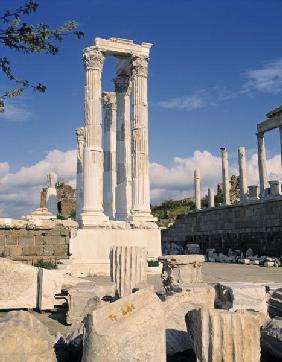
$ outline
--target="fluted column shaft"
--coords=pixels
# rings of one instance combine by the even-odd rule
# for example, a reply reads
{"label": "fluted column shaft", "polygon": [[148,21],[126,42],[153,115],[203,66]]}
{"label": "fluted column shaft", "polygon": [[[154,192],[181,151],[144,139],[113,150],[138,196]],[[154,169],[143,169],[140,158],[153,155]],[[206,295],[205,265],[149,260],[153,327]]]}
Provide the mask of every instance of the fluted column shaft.
{"label": "fluted column shaft", "polygon": [[201,194],[200,177],[200,171],[198,168],[194,170],[194,181],[195,199],[195,208],[196,210],[200,210],[201,208]]}
{"label": "fluted column shaft", "polygon": [[240,187],[240,201],[242,202],[246,200],[247,198],[247,194],[248,190],[247,185],[247,178],[246,159],[246,151],[245,147],[240,147],[238,150],[238,159],[239,167]]}
{"label": "fluted column shaft", "polygon": [[229,169],[228,154],[225,148],[223,148],[221,149],[222,155],[222,173],[223,193],[223,204],[228,205],[230,205],[230,186]]}
{"label": "fluted column shaft", "polygon": [[84,170],[83,177],[84,181],[83,208],[81,215],[81,227],[94,227],[108,220],[104,214],[102,205],[103,191],[103,161],[102,138],[102,128],[101,123],[102,119],[101,110],[101,73],[103,68],[104,56],[101,51],[94,47],[85,48],[83,56],[85,63],[86,72],[85,101],[84,107],[85,111],[85,135],[84,160]]}
{"label": "fluted column shaft", "polygon": [[103,94],[104,124],[103,122],[104,137],[103,141],[104,149],[104,173],[103,200],[103,206],[105,214],[111,219],[114,219],[116,206],[115,205],[116,174],[116,96],[114,92],[104,92]]}
{"label": "fluted column shaft", "polygon": [[148,112],[147,89],[147,79],[148,59],[144,58],[133,58],[133,69],[132,100],[133,102],[133,119],[132,142],[133,151],[132,178],[132,198],[133,196],[132,215],[133,219],[137,220],[152,221],[152,218],[150,208],[150,196],[149,173],[148,140]]}
{"label": "fluted column shaft", "polygon": [[116,196],[116,220],[128,220],[131,213],[132,203],[132,163],[131,140],[130,106],[129,83],[129,76],[122,74],[117,76],[114,81],[116,93],[117,105],[117,124],[116,139],[117,151],[116,155],[117,173]]}
{"label": "fluted column shaft", "polygon": [[215,206],[214,199],[214,190],[209,188],[208,191],[208,206],[209,208],[213,208]]}
{"label": "fluted column shaft", "polygon": [[259,173],[260,189],[260,193],[261,197],[265,197],[265,191],[267,184],[267,176],[266,157],[266,153],[264,137],[264,133],[257,133],[258,153],[258,163]]}
{"label": "fluted column shaft", "polygon": [[80,216],[83,204],[83,160],[84,138],[84,128],[82,127],[75,130],[76,134],[77,144],[77,165],[76,186],[76,220],[79,221],[81,217],[82,216]]}

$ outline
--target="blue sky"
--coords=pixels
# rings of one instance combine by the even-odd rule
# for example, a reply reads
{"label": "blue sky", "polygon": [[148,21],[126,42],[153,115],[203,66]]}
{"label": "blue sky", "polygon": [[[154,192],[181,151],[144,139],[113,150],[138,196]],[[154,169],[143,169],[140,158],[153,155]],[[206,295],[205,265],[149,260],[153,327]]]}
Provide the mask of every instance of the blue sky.
{"label": "blue sky", "polygon": [[[44,94],[25,93],[23,97],[14,100],[7,106],[7,115],[0,118],[1,133],[0,162],[9,164],[9,172],[15,173],[23,166],[30,167],[44,159],[48,152],[56,149],[64,152],[75,148],[74,128],[83,125],[83,93],[84,75],[81,57],[82,49],[92,43],[95,37],[119,37],[131,39],[138,43],[144,41],[153,43],[149,72],[150,161],[169,168],[175,157],[186,159],[193,156],[195,150],[208,151],[215,156],[219,156],[219,147],[226,146],[230,152],[231,163],[236,161],[236,154],[238,146],[246,146],[252,155],[256,149],[256,123],[263,120],[266,112],[281,104],[282,82],[282,37],[281,24],[282,2],[278,0],[221,1],[217,0],[140,1],[130,0],[109,1],[65,0],[55,1],[39,0],[40,6],[37,12],[29,18],[33,23],[46,22],[55,26],[72,19],[76,19],[85,35],[81,41],[70,37],[61,45],[59,54],[55,56],[40,55],[26,56],[2,49],[11,60],[17,75],[47,85],[48,91]],[[280,152],[279,135],[275,131],[266,137],[268,157],[273,157]],[[113,59],[107,59],[104,69],[103,80],[103,90],[112,90]],[[10,9],[19,5],[23,1],[1,0],[0,9]],[[5,89],[9,84],[1,74],[1,88]]]}

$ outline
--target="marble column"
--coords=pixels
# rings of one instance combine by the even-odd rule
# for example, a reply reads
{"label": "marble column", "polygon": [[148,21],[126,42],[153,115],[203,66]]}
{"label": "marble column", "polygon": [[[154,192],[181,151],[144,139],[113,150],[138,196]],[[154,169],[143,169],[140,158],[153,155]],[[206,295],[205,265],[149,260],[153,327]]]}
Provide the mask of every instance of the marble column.
{"label": "marble column", "polygon": [[116,194],[116,214],[115,219],[118,220],[125,221],[129,219],[131,213],[132,203],[132,166],[131,137],[130,108],[129,79],[129,76],[122,74],[117,76],[114,80],[117,104],[117,116],[116,139],[116,159],[117,171]]}
{"label": "marble column", "polygon": [[83,157],[84,161],[83,184],[84,184],[83,201],[83,208],[81,214],[81,219],[80,226],[83,228],[91,228],[103,225],[109,221],[103,211],[103,157],[102,142],[101,88],[101,76],[104,60],[104,54],[94,46],[85,49],[83,55],[86,72],[85,99],[84,107],[85,117],[85,144]]}
{"label": "marble column", "polygon": [[57,191],[56,187],[57,181],[57,174],[53,172],[47,175],[47,182],[48,188],[47,186],[46,201],[46,206],[49,212],[50,212],[54,215],[57,216],[58,212],[57,201],[58,203],[57,196]]}
{"label": "marble column", "polygon": [[230,205],[230,188],[229,169],[228,154],[225,148],[221,148],[222,156],[222,174],[223,194],[223,204],[226,205]]}
{"label": "marble column", "polygon": [[156,221],[151,214],[150,205],[149,163],[148,150],[148,111],[147,88],[148,64],[148,59],[141,57],[134,57],[132,63],[132,92],[133,114],[132,147],[132,218],[133,222],[136,221]]}
{"label": "marble column", "polygon": [[247,198],[247,194],[248,190],[247,185],[247,179],[246,160],[246,152],[245,147],[240,147],[238,150],[238,159],[239,167],[240,187],[240,201],[242,202],[246,200]]}
{"label": "marble column", "polygon": [[210,188],[208,190],[208,206],[209,208],[213,208],[215,206],[214,199],[214,190]]}
{"label": "marble column", "polygon": [[260,191],[260,195],[262,199],[265,195],[265,190],[267,186],[267,176],[266,157],[266,153],[264,137],[264,133],[257,133],[258,153],[258,165],[259,171]]}
{"label": "marble column", "polygon": [[103,92],[103,105],[104,115],[103,124],[104,136],[103,140],[104,158],[103,199],[103,206],[105,214],[111,219],[114,219],[115,215],[115,200],[116,178],[116,96],[114,92]]}
{"label": "marble column", "polygon": [[194,170],[194,182],[195,200],[195,209],[196,211],[201,209],[201,195],[200,178],[200,171],[198,168]]}
{"label": "marble column", "polygon": [[77,166],[76,187],[76,220],[79,221],[81,217],[80,216],[83,204],[83,157],[84,141],[85,143],[84,136],[84,128],[82,127],[75,130],[76,134],[77,144]]}

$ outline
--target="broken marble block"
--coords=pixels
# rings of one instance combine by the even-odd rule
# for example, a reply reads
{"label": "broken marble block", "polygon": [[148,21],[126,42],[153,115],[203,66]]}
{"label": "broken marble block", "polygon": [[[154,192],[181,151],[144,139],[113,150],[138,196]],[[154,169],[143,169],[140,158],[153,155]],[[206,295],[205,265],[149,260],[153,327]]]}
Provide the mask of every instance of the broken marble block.
{"label": "broken marble block", "polygon": [[189,255],[199,254],[200,252],[200,245],[198,244],[186,244],[187,250]]}
{"label": "broken marble block", "polygon": [[147,259],[148,255],[147,248],[142,247],[126,246],[115,246],[111,248],[110,258],[110,262],[111,280],[115,283],[116,287],[116,294],[120,297],[126,296],[132,293],[132,290],[137,287],[139,283],[146,282],[147,278],[147,266],[148,268]]}
{"label": "broken marble block", "polygon": [[268,322],[266,326],[263,329],[261,333],[261,342],[262,348],[266,351],[271,355],[275,357],[279,360],[282,360],[282,317],[276,317]]}
{"label": "broken marble block", "polygon": [[185,320],[185,316],[189,310],[195,309],[198,306],[204,306],[208,308],[214,308],[215,292],[214,288],[204,283],[200,283],[198,284],[193,284],[189,287],[187,286],[185,291],[179,293],[175,293],[170,296],[166,296],[164,303],[166,330],[166,349],[169,356],[192,348],[191,340],[188,335]]}
{"label": "broken marble block", "polygon": [[220,361],[225,362],[260,362],[260,329],[264,320],[263,313],[244,311],[232,312],[224,310],[201,308],[187,312],[186,319],[187,330],[193,344],[193,349],[196,355],[197,362],[216,362]]}
{"label": "broken marble block", "polygon": [[55,297],[56,295],[61,293],[63,282],[63,276],[59,273],[53,270],[49,270],[41,268],[39,268],[38,277],[38,308],[41,310],[49,310],[53,309],[58,302]]}
{"label": "broken marble block", "polygon": [[[101,307],[101,301],[100,297],[96,293],[97,288],[95,283],[81,283],[73,287],[68,290],[68,310],[66,318],[67,324],[74,324],[79,323],[83,320],[86,315],[96,309]],[[105,296],[106,294],[102,295]]]}
{"label": "broken marble block", "polygon": [[4,258],[0,258],[0,309],[16,309],[25,308],[32,309],[37,307],[37,287],[38,283],[37,279],[38,275],[38,268],[18,262],[13,261]]}
{"label": "broken marble block", "polygon": [[268,311],[270,316],[273,317],[282,317],[282,288],[281,288],[274,290],[271,294],[270,298],[268,302]]}
{"label": "broken marble block", "polygon": [[162,270],[162,274],[163,284],[166,292],[170,292],[182,290],[185,286],[185,284],[196,283],[202,281],[202,266],[206,258],[202,255],[166,255],[158,258],[158,259],[163,265]]}
{"label": "broken marble block", "polygon": [[0,319],[0,361],[11,362],[53,362],[57,361],[54,350],[54,338],[49,335],[48,328],[44,325],[33,315],[29,312],[25,311],[10,311],[5,316]]}
{"label": "broken marble block", "polygon": [[223,283],[218,283],[217,288],[217,295],[216,304],[218,308],[225,309],[232,311],[241,310],[251,310],[261,312],[267,314],[267,297],[266,290],[265,286],[259,284],[239,282],[225,282]]}
{"label": "broken marble block", "polygon": [[164,311],[162,303],[156,295],[148,290],[144,289],[118,300],[88,314],[85,320],[85,328],[83,346],[83,355],[82,362],[138,362],[142,361],[151,362],[166,362],[165,333],[165,324]]}

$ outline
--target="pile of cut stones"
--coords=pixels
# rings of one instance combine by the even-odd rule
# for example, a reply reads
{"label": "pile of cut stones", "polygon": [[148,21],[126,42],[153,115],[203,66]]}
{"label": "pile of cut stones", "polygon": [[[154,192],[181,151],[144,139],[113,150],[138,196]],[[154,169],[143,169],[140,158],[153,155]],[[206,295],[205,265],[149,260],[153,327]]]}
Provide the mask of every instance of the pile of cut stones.
{"label": "pile of cut stones", "polygon": [[[66,274],[61,270],[46,270],[0,258],[0,309],[9,311],[0,320],[0,361],[46,361],[121,362],[185,361],[214,362],[218,361],[231,362],[236,361],[259,362],[261,357],[261,348],[271,355],[269,361],[282,360],[282,283],[262,283],[220,282],[216,286],[202,282],[202,268],[206,256],[196,254],[186,255],[163,255],[158,260],[162,266],[161,276],[163,284],[163,290],[155,292],[153,285],[147,282],[147,252],[145,248],[124,246],[111,248],[111,281],[106,278],[99,280],[76,277]],[[31,310],[48,311],[63,303],[67,303],[66,323],[70,329],[67,335],[57,333],[56,337],[52,336],[47,328]]]}

